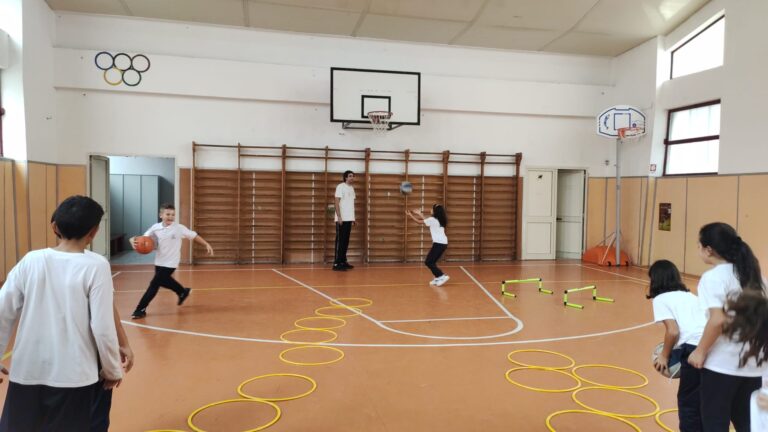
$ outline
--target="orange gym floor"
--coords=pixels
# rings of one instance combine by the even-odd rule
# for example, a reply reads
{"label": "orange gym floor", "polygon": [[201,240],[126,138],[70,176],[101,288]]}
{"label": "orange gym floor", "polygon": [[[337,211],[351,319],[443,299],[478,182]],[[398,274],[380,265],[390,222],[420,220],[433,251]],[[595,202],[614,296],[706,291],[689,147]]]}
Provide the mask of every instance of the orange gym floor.
{"label": "orange gym floor", "polygon": [[[676,384],[654,372],[649,355],[663,336],[662,326],[652,324],[652,303],[644,298],[648,281],[643,268],[614,269],[583,264],[577,261],[504,263],[441,263],[451,280],[442,288],[430,287],[431,273],[418,263],[360,266],[348,272],[332,272],[328,267],[297,266],[183,266],[174,274],[183,285],[194,288],[186,304],[177,308],[175,295],[164,289],[149,307],[146,319],[132,321],[129,317],[152,275],[152,266],[113,266],[117,303],[136,357],[136,364],[114,396],[111,431],[250,431],[272,422],[276,415],[275,406],[243,399],[236,390],[241,383],[256,376],[281,373],[303,375],[316,382],[316,390],[301,398],[275,402],[281,415],[268,431],[547,431],[546,418],[557,411],[585,409],[573,401],[574,391],[542,392],[511,384],[504,373],[518,366],[507,359],[510,351],[531,349],[553,351],[574,359],[576,370],[517,369],[508,377],[525,386],[551,390],[570,389],[580,384],[572,373],[584,378],[580,387],[595,387],[589,383],[634,387],[644,384],[642,376],[615,368],[577,366],[596,364],[631,369],[648,378],[647,385],[625,391],[603,388],[579,390],[574,397],[595,410],[645,417],[623,417],[644,431],[663,431],[654,418],[657,403],[661,410],[675,408]],[[286,398],[308,392],[313,385],[306,378],[272,375],[243,385],[242,392],[260,398]],[[565,413],[550,420],[556,431],[637,431],[623,421],[603,416]],[[511,359],[521,363],[551,367],[568,367],[569,359],[541,352],[518,352]],[[589,290],[570,295],[568,300],[585,306],[582,310],[563,306],[563,290],[596,283],[599,296],[613,298],[615,303],[593,302]],[[500,295],[501,280],[540,278],[553,295],[538,292],[536,283],[512,285],[507,289],[517,294],[515,298]],[[236,400],[200,411],[188,426],[188,416],[198,408],[223,400]],[[676,413],[662,414],[661,421],[676,430]],[[290,364],[279,358],[285,349],[308,346],[282,354],[292,363],[329,363],[320,365]],[[297,324],[307,327],[335,329],[286,332],[298,328]],[[352,315],[338,318],[300,320],[324,315]],[[331,307],[334,299],[356,309]],[[316,344],[283,342],[280,337],[296,342],[331,342]],[[695,292],[696,279],[685,280]]]}

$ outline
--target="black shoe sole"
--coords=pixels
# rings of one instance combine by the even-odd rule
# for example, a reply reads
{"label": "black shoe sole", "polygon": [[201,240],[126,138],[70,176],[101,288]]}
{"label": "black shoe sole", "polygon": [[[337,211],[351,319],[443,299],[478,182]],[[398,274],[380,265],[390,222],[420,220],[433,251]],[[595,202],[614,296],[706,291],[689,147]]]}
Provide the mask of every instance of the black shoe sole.
{"label": "black shoe sole", "polygon": [[335,271],[347,271],[347,268],[343,267],[333,267],[332,270]]}
{"label": "black shoe sole", "polygon": [[191,289],[186,287],[184,293],[180,296],[179,297],[179,301],[178,299],[177,305],[180,306],[184,303],[189,296],[191,292]]}
{"label": "black shoe sole", "polygon": [[131,319],[141,319],[146,317],[146,313],[144,313],[139,315],[133,314],[131,317]]}

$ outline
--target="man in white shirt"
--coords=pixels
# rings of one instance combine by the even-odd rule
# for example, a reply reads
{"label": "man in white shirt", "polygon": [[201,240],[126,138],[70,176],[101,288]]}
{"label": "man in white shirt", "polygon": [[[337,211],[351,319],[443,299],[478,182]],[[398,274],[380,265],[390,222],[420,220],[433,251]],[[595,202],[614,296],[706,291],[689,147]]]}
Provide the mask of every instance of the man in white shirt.
{"label": "man in white shirt", "polygon": [[355,193],[353,185],[355,177],[352,171],[348,170],[343,173],[343,182],[338,185],[335,192],[335,222],[336,228],[335,255],[333,269],[335,271],[345,271],[354,267],[347,262],[347,252],[352,226],[356,225],[355,218]]}
{"label": "man in white shirt", "polygon": [[113,288],[110,266],[105,258],[85,249],[96,235],[104,211],[99,204],[87,197],[73,196],[61,203],[54,213],[52,228],[62,240],[57,247],[29,252],[10,272],[0,292],[0,352],[5,352],[14,324],[18,321],[10,380],[0,425],[0,431],[88,431],[90,426],[93,395],[99,385],[109,390],[119,384],[123,376],[113,310]]}

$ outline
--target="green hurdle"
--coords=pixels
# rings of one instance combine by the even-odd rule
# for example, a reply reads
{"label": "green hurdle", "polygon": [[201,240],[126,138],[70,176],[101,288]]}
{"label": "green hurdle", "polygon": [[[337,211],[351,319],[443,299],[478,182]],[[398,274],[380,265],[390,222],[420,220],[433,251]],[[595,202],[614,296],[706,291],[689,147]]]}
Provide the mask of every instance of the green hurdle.
{"label": "green hurdle", "polygon": [[563,301],[564,306],[578,309],[582,309],[585,307],[582,305],[568,302],[568,294],[592,289],[592,301],[609,302],[614,302],[614,299],[609,298],[605,297],[599,297],[597,291],[597,285],[589,285],[584,287],[574,288],[568,289],[564,291]]}
{"label": "green hurdle", "polygon": [[501,295],[507,296],[515,298],[517,295],[513,293],[506,291],[507,285],[515,284],[532,283],[538,283],[538,290],[540,293],[553,294],[554,291],[543,288],[543,283],[542,278],[528,278],[530,279],[512,280],[503,280],[501,283]]}

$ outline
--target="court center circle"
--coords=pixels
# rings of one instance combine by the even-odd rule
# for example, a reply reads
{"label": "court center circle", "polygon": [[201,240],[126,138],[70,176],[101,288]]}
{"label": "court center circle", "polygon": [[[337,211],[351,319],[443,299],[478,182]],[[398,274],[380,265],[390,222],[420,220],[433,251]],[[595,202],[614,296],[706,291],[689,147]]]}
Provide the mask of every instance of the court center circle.
{"label": "court center circle", "polygon": [[[320,345],[309,345],[307,346],[300,346],[287,349],[283,351],[279,354],[279,358],[284,362],[289,364],[303,366],[314,366],[330,364],[335,363],[343,359],[345,355],[343,351],[338,348]],[[290,360],[285,358],[285,354],[292,351],[303,350],[311,350],[314,349],[322,349],[334,351],[340,354],[338,358],[322,362],[299,362]]]}
{"label": "court center circle", "polygon": [[189,427],[195,432],[208,432],[194,425],[193,420],[199,413],[207,409],[220,405],[231,403],[245,402],[250,403],[259,403],[271,406],[275,411],[275,417],[267,423],[254,429],[249,429],[244,432],[254,432],[266,429],[276,423],[281,418],[281,409],[274,403],[266,400],[254,399],[229,399],[208,404],[193,411],[189,416],[187,422]]}
{"label": "court center circle", "polygon": [[[530,390],[548,393],[561,393],[573,391],[577,389],[582,385],[579,379],[567,371],[543,367],[531,366],[526,366],[522,367],[518,367],[507,370],[505,374],[506,380],[517,386]],[[538,370],[557,373],[567,376],[575,381],[576,385],[570,388],[562,389],[546,389],[529,386],[520,383],[510,378],[510,373],[521,370]]]}
{"label": "court center circle", "polygon": [[[298,344],[318,344],[335,341],[338,337],[337,333],[331,330],[323,329],[308,329],[300,328],[286,331],[280,335],[280,339],[286,342]],[[292,340],[287,338],[288,335],[300,332],[322,332],[330,335],[330,337],[326,339],[317,341],[312,341]]]}
{"label": "court center circle", "polygon": [[[643,387],[649,383],[648,378],[641,373],[630,369],[612,365],[602,364],[587,364],[574,367],[572,371],[573,375],[580,379],[581,381],[595,386],[602,387],[622,389],[634,389]],[[589,380],[579,375],[577,371],[583,368],[605,368],[619,370],[641,377],[643,379],[643,383],[636,385],[630,385],[626,386],[606,384]]]}
{"label": "court center circle", "polygon": [[[313,330],[331,330],[336,329],[342,327],[346,325],[346,321],[340,318],[325,316],[313,316],[299,319],[294,322],[295,326],[302,329]],[[328,320],[335,321],[338,325],[330,326],[319,326],[313,327],[308,324],[303,323],[309,321],[313,321],[315,320]]]}
{"label": "court center circle", "polygon": [[[298,399],[307,396],[313,392],[314,392],[317,387],[317,382],[308,376],[290,373],[273,373],[257,376],[249,379],[241,383],[237,388],[237,393],[244,398],[249,399],[257,399],[275,402],[280,401],[285,401]],[[286,397],[258,397],[247,394],[243,389],[248,384],[254,381],[271,377],[295,377],[307,381],[311,384],[311,388],[307,391],[298,395]]]}
{"label": "court center circle", "polygon": [[[653,416],[660,410],[658,403],[650,397],[634,391],[621,388],[609,387],[583,387],[573,392],[572,397],[573,401],[584,408],[598,413],[615,416],[630,418],[641,418]],[[634,395],[646,400],[654,406],[654,410],[650,413],[636,414],[615,413],[601,410],[591,407],[580,401],[577,397],[578,393],[589,390],[597,390],[621,392]]]}
{"label": "court center circle", "polygon": [[[558,370],[566,370],[574,366],[576,362],[574,359],[564,354],[552,351],[539,349],[522,349],[510,352],[507,357],[509,361],[520,366],[531,367],[535,367],[551,369]],[[569,365],[565,366],[554,367],[541,365],[532,365],[517,361],[512,359],[513,354],[521,353],[524,352],[535,352],[549,354],[561,357],[569,361],[570,363]]]}
{"label": "court center circle", "polygon": [[563,410],[551,414],[547,417],[546,421],[546,425],[550,432],[557,432],[554,428],[551,423],[552,418],[559,415],[564,414],[573,413],[577,413],[601,416],[613,419],[625,424],[632,428],[634,431],[641,432],[641,429],[633,423],[627,420],[617,416],[592,411],[580,410]]}

